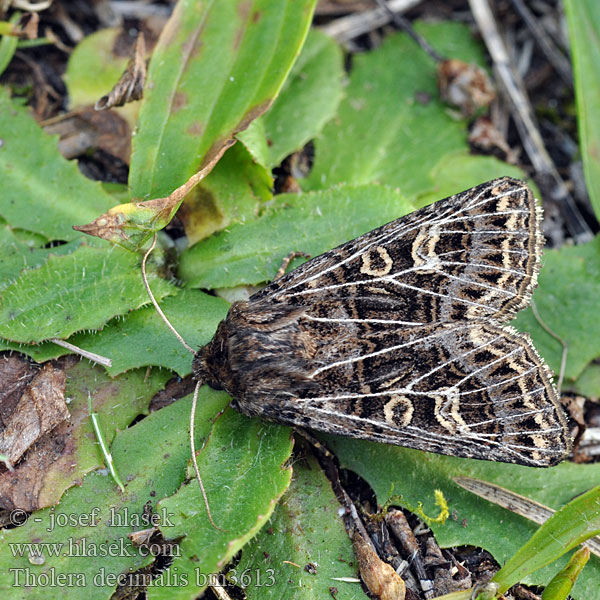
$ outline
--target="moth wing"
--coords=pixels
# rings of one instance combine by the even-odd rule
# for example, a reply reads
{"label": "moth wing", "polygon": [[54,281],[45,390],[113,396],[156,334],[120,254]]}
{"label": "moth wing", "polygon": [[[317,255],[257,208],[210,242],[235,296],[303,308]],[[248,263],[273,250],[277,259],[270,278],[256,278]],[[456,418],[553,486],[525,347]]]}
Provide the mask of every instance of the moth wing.
{"label": "moth wing", "polygon": [[385,319],[411,327],[434,322],[451,322],[465,319],[490,318],[504,321],[528,304],[536,280],[542,239],[537,208],[532,193],[523,182],[509,178],[500,178],[437,202],[381,227],[305,263],[287,275],[273,282],[252,298],[288,304],[309,306],[313,316],[323,318],[330,316],[324,310],[346,300],[351,304],[348,310],[360,319]]}
{"label": "moth wing", "polygon": [[527,337],[509,328],[481,322],[423,328],[409,336],[399,336],[393,344],[382,350],[375,346],[369,351],[372,339],[365,330],[359,339],[362,351],[354,356],[336,359],[336,354],[342,355],[332,339],[328,347],[329,356],[315,356],[315,369],[309,376],[316,385],[292,398],[277,398],[272,405],[264,404],[264,396],[259,400],[263,415],[279,421],[316,430],[455,456],[509,462],[532,466],[551,466],[561,461],[571,448],[565,417],[547,368]]}

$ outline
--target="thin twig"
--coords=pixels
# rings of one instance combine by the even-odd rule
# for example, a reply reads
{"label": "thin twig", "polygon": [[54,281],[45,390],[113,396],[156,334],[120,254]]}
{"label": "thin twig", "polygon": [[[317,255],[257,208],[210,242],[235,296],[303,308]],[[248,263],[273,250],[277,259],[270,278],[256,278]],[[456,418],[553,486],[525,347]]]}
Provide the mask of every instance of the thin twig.
{"label": "thin twig", "polygon": [[[340,43],[347,42],[359,36],[374,30],[388,23],[391,18],[389,12],[381,7],[373,10],[361,12],[337,19],[328,24],[320,29],[328,35],[334,38]],[[388,4],[389,9],[394,13],[399,13],[404,12],[419,4],[422,0],[390,0]]]}
{"label": "thin twig", "polygon": [[573,86],[573,78],[571,66],[569,61],[555,45],[553,41],[540,24],[528,7],[524,4],[523,0],[512,0],[513,4],[530,30],[533,35],[533,40],[537,43],[544,54],[559,75],[567,85]]}
{"label": "thin twig", "polygon": [[592,240],[593,234],[574,202],[564,183],[560,177],[545,147],[533,115],[533,111],[522,82],[511,61],[494,19],[488,0],[469,0],[472,12],[492,58],[499,82],[512,105],[514,119],[525,149],[536,172],[536,181],[544,193],[560,206],[564,213],[566,224],[573,238],[579,243]]}
{"label": "thin twig", "polygon": [[166,18],[170,16],[173,10],[172,6],[159,5],[155,4],[149,4],[135,0],[121,0],[117,1],[111,0],[109,5],[114,14],[123,18],[136,18],[142,20],[151,17],[159,17]]}
{"label": "thin twig", "polygon": [[112,367],[112,361],[111,359],[97,354],[83,349],[70,343],[60,339],[56,338],[52,338],[48,340],[57,345],[67,349],[81,356],[106,367]]}
{"label": "thin twig", "polygon": [[423,36],[416,32],[409,20],[405,18],[390,8],[390,6],[386,0],[376,0],[378,6],[388,13],[393,23],[405,32],[436,62],[442,62],[446,59],[439,54],[429,43]]}
{"label": "thin twig", "polygon": [[113,478],[113,479],[120,489],[122,493],[125,493],[125,488],[116,469],[110,450],[104,436],[99,422],[97,413],[93,412],[92,405],[91,395],[88,395],[88,408],[94,431],[106,463],[109,470]]}
{"label": "thin twig", "polygon": [[560,396],[566,368],[568,350],[568,346],[565,340],[550,329],[541,318],[539,314],[535,303],[532,298],[531,303],[532,312],[538,323],[542,328],[547,333],[555,339],[561,344],[563,349],[562,351],[561,364],[557,385],[557,391],[559,396]]}
{"label": "thin twig", "polygon": [[155,247],[157,239],[156,232],[151,245],[145,254],[142,261],[142,278],[148,295],[158,313],[167,326],[185,348],[190,352],[195,355],[196,351],[189,345],[187,343],[170,322],[162,310],[155,298],[150,288],[147,276],[146,265],[148,257]]}

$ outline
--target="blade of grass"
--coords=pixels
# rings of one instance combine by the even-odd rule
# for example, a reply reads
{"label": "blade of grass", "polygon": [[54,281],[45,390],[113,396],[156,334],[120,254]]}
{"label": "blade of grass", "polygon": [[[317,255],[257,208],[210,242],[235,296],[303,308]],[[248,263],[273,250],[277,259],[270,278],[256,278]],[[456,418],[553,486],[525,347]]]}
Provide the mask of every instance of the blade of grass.
{"label": "blade of grass", "polygon": [[597,486],[565,505],[546,521],[509,561],[496,574],[491,581],[499,584],[499,592],[504,593],[512,586],[534,571],[552,562],[586,540],[600,533],[600,486]]}

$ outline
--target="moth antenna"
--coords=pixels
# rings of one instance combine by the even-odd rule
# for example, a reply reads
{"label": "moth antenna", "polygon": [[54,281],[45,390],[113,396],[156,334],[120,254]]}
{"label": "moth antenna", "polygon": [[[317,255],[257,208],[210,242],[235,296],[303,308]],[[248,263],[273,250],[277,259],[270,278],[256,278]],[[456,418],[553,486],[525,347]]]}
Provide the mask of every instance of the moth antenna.
{"label": "moth antenna", "polygon": [[[194,425],[198,394],[202,381],[197,381],[194,392],[192,407],[190,414],[190,447],[192,460],[196,476],[202,495],[206,509],[208,518],[212,526],[219,531],[225,531],[216,525],[212,517],[207,496],[199,470],[196,457],[194,435]],[[144,255],[142,262],[142,275],[145,288],[155,308],[160,316],[167,326],[185,348],[193,354],[196,354],[195,350],[190,346],[176,330],[170,322],[160,307],[151,290],[147,279],[146,264],[148,257],[155,247],[157,238],[156,233],[154,233],[153,240],[151,245]]]}
{"label": "moth antenna", "polygon": [[557,392],[560,398],[562,385],[564,378],[566,367],[568,349],[568,345],[565,340],[549,328],[539,315],[536,305],[533,299],[531,299],[530,305],[535,318],[544,331],[554,338],[561,344],[563,349],[561,359],[561,363],[558,380],[557,381]]}
{"label": "moth antenna", "polygon": [[145,288],[156,310],[164,322],[182,345],[190,352],[195,355],[196,353],[194,349],[187,343],[170,322],[160,307],[151,290],[149,284],[147,277],[146,266],[147,259],[148,257],[155,247],[157,238],[156,233],[154,233],[152,244],[144,255],[142,262],[142,275]]}
{"label": "moth antenna", "polygon": [[201,385],[202,381],[197,381],[194,391],[192,406],[190,413],[190,445],[192,460],[197,480],[202,494],[206,509],[208,518],[212,526],[219,531],[226,531],[216,525],[212,516],[207,496],[199,470],[196,457],[195,442],[194,438],[195,428],[195,416],[199,389]]}

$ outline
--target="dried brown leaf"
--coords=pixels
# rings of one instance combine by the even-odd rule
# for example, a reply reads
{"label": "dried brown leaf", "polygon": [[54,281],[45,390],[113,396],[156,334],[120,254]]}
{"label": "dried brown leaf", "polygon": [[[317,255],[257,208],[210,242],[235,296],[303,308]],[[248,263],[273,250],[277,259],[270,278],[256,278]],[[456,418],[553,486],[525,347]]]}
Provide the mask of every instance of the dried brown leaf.
{"label": "dried brown leaf", "polygon": [[60,137],[58,145],[59,150],[65,158],[71,159],[87,153],[91,149],[100,149],[128,164],[131,150],[131,131],[127,121],[114,111],[98,112],[89,106],[48,121],[44,125],[44,130],[50,134],[58,134]]}
{"label": "dried brown leaf", "polygon": [[358,532],[354,532],[352,539],[353,547],[358,563],[360,573],[363,580],[370,593],[376,598],[380,600],[404,600],[406,591],[404,582],[391,565],[381,560],[372,547]]}
{"label": "dried brown leaf", "polygon": [[470,131],[468,139],[469,143],[479,150],[489,154],[493,154],[511,164],[518,164],[518,156],[510,147],[502,134],[488,117],[482,117],[477,118]]}
{"label": "dried brown leaf", "polygon": [[7,420],[4,430],[0,432],[0,453],[5,455],[12,464],[16,463],[32,445],[58,425],[69,418],[69,413],[65,401],[65,389],[66,377],[64,371],[57,369],[51,365],[45,365],[29,384],[22,395],[13,412]]}
{"label": "dried brown leaf", "polygon": [[493,85],[486,73],[477,65],[469,64],[457,59],[449,59],[438,63],[438,85],[441,98],[450,104],[459,108],[465,116],[472,116],[477,110],[489,106],[494,99],[496,95]]}
{"label": "dried brown leaf", "polygon": [[127,103],[132,101],[139,100],[143,97],[143,91],[147,74],[145,57],[146,49],[144,34],[140,32],[137,39],[133,54],[125,70],[118,81],[113,88],[110,93],[100,98],[94,108],[99,111],[108,109],[117,106],[122,106]]}

